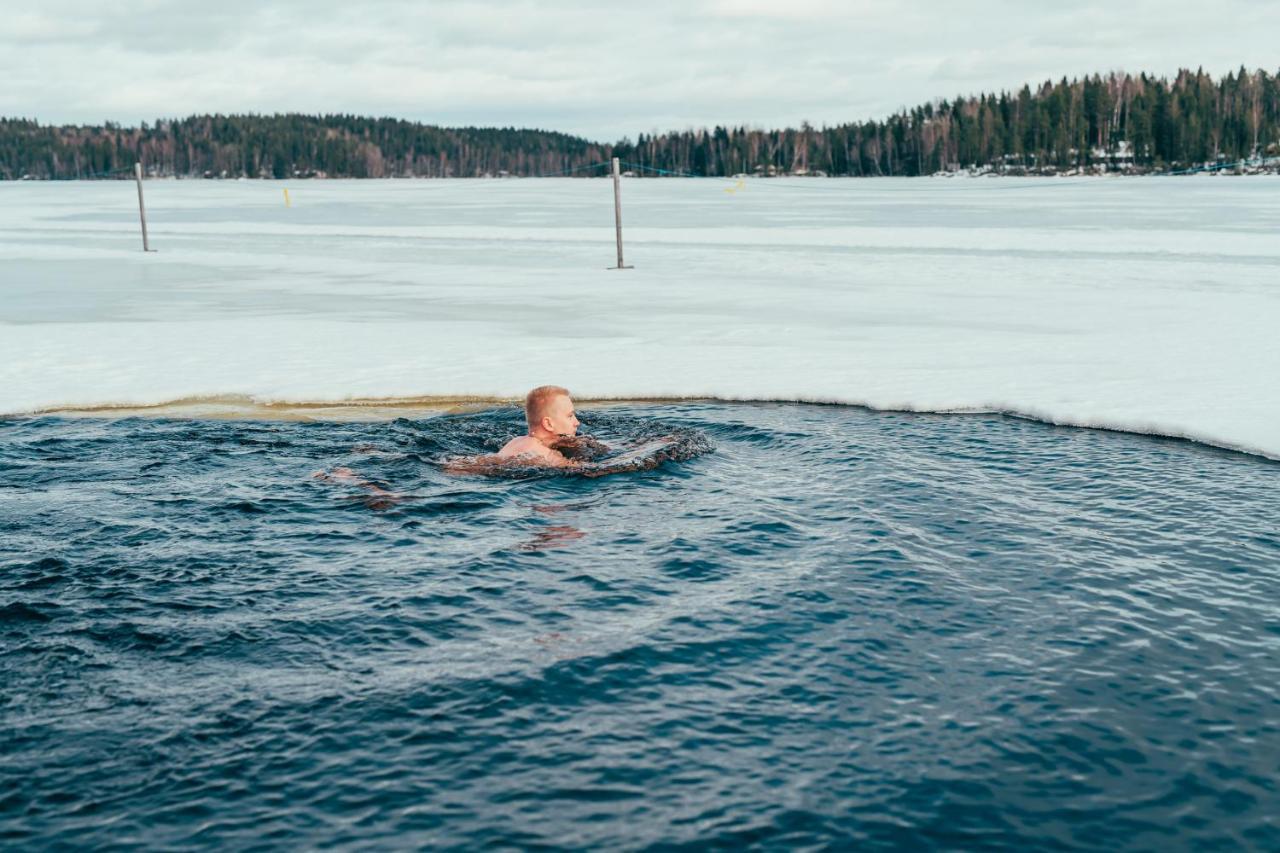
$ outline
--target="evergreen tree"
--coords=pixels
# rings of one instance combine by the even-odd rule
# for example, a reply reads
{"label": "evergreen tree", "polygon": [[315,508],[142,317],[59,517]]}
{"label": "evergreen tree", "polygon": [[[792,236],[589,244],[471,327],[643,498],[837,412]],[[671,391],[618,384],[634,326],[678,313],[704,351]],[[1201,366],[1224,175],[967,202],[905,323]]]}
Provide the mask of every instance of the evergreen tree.
{"label": "evergreen tree", "polygon": [[947,169],[980,167],[1006,171],[1051,171],[1123,164],[1137,170],[1180,169],[1211,163],[1280,156],[1280,76],[1242,68],[1217,80],[1201,71],[1181,71],[1172,79],[1114,74],[1025,86],[1015,93],[981,94],[921,105],[878,121],[766,131],[744,127],[665,133],[605,145],[562,133],[516,128],[445,128],[393,119],[340,115],[203,115],[125,128],[109,121],[100,126],[45,126],[26,118],[0,119],[0,179],[122,176],[140,159],[151,174],[222,177],[355,177],[529,175],[569,171],[586,175],[615,155],[641,168],[702,175],[777,174],[804,170],[854,176],[919,175]]}

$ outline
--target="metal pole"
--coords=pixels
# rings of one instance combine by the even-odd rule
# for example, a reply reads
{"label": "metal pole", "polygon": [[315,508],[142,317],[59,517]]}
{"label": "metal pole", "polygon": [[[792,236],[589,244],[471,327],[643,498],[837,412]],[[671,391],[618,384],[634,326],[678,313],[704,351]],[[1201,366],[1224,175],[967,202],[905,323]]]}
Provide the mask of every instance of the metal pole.
{"label": "metal pole", "polygon": [[148,239],[145,209],[143,196],[142,177],[142,167],[140,161],[135,163],[135,177],[137,188],[144,252],[151,252]]}
{"label": "metal pole", "polygon": [[623,254],[620,191],[620,159],[615,156],[612,160],[612,173],[615,207],[615,219],[617,254],[617,265],[614,269],[626,269],[631,268],[624,265]]}

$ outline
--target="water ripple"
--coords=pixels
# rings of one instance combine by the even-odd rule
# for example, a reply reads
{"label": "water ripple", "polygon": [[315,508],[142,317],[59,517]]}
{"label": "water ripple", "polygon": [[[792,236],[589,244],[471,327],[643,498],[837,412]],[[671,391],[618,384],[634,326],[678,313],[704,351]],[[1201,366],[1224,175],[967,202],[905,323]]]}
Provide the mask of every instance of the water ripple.
{"label": "water ripple", "polygon": [[[455,477],[440,464],[452,456],[491,453],[520,426],[519,410],[359,424],[26,418],[0,420],[0,753],[0,839],[17,846],[282,846],[736,848],[1190,849],[1279,847],[1280,653],[1280,465],[1179,441],[1061,428],[993,415],[925,416],[824,406],[691,403],[586,409],[585,430],[624,445],[675,435],[692,451],[607,477]],[[310,475],[341,466],[396,497],[390,501],[354,482],[321,482]]]}

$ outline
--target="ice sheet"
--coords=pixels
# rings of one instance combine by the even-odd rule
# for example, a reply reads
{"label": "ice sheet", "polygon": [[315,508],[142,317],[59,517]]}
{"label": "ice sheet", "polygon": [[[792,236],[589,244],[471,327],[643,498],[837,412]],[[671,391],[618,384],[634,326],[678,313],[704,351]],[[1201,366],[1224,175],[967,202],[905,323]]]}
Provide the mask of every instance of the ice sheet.
{"label": "ice sheet", "polygon": [[0,413],[240,394],[263,400],[336,401],[351,397],[518,396],[534,384],[561,383],[583,397],[693,397],[827,401],[916,410],[1004,410],[1051,421],[1181,436],[1280,458],[1280,179],[1223,177],[1042,180],[747,180],[624,179],[623,204],[628,270],[607,270],[614,263],[612,188],[608,180],[236,182],[152,181],[145,186],[154,254],[142,254],[132,182],[0,183]]}

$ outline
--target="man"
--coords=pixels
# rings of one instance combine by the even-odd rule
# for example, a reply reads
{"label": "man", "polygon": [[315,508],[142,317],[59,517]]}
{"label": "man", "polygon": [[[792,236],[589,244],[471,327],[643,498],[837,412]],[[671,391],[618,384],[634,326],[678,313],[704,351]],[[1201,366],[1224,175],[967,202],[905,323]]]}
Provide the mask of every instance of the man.
{"label": "man", "polygon": [[[589,436],[577,437],[579,424],[569,392],[562,387],[549,385],[535,388],[526,396],[525,413],[528,430],[526,435],[511,439],[496,455],[458,458],[444,462],[444,471],[455,474],[493,473],[493,464],[510,463],[554,467],[580,466],[607,453],[610,448]],[[362,478],[349,468],[341,467],[328,471],[317,471],[312,476],[321,481],[355,485],[369,492],[371,496],[365,502],[374,509],[386,508],[407,497],[386,490]],[[603,468],[588,477],[611,472]]]}
{"label": "man", "polygon": [[527,434],[510,440],[496,455],[497,460],[522,460],[554,467],[563,467],[575,464],[553,445],[573,439],[576,435],[579,424],[569,392],[563,387],[547,385],[535,388],[526,395],[525,414],[528,430]]}

